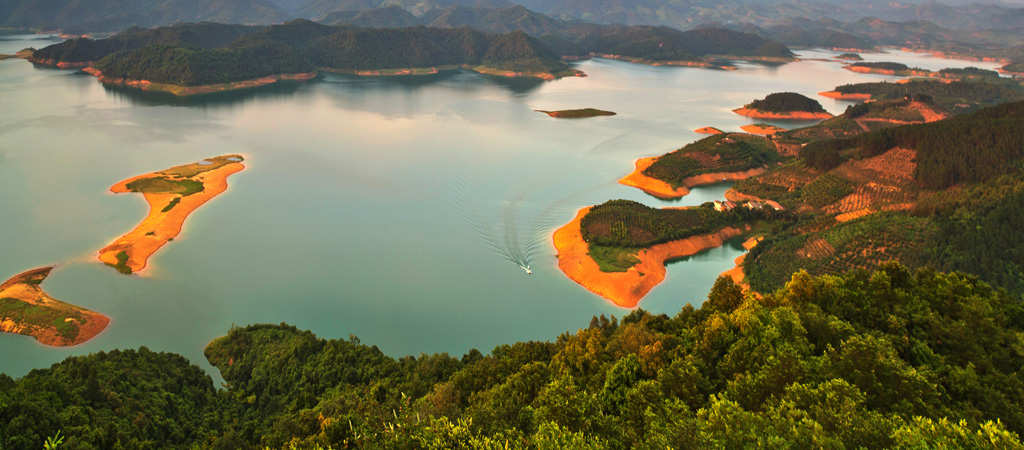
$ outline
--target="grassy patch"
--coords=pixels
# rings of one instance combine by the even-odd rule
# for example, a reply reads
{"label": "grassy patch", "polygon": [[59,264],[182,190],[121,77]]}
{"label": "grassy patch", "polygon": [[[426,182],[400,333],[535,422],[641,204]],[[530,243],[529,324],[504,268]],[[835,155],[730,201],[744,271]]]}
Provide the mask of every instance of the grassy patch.
{"label": "grassy patch", "polygon": [[[7,318],[17,323],[44,329],[55,328],[62,337],[69,340],[77,338],[79,330],[79,323],[85,321],[80,315],[72,311],[36,305],[14,298],[0,298],[0,317]],[[69,317],[76,320],[65,321]]]}
{"label": "grassy patch", "polygon": [[707,173],[739,172],[756,168],[778,161],[780,158],[772,143],[763,138],[753,136],[736,134],[732,135],[718,134],[699,140],[658,158],[652,165],[642,172],[646,176],[664,181],[675,187],[681,186],[686,178]]}
{"label": "grassy patch", "polygon": [[639,258],[635,255],[641,249],[637,248],[591,245],[588,254],[598,265],[602,272],[625,272],[640,262]]}
{"label": "grassy patch", "polygon": [[[239,155],[227,155],[223,156],[207,159],[205,164],[194,163],[173,167],[159,172],[158,174],[181,178],[190,178],[202,173],[214,170],[229,164],[242,161],[244,159]],[[237,158],[239,161],[233,161],[228,158]]]}
{"label": "grassy patch", "polygon": [[809,205],[818,208],[826,206],[833,203],[854,192],[854,184],[849,181],[830,174],[826,173],[806,185],[802,189],[803,201]]}
{"label": "grassy patch", "polygon": [[615,116],[617,113],[610,111],[601,110],[593,108],[585,108],[583,109],[575,109],[565,110],[549,111],[539,110],[539,112],[545,113],[552,117],[561,118],[585,118],[601,116]]}
{"label": "grassy patch", "polygon": [[169,204],[162,209],[162,212],[167,212],[173,209],[180,201],[181,197],[174,197],[169,203]]}
{"label": "grassy patch", "polygon": [[127,275],[132,273],[132,269],[127,264],[129,257],[127,253],[123,250],[116,255],[117,263],[113,267],[121,273]]}
{"label": "grassy patch", "polygon": [[202,183],[198,181],[187,179],[170,179],[166,177],[156,176],[157,177],[143,178],[127,183],[126,187],[129,191],[143,193],[172,193],[187,196],[203,191],[204,187]]}

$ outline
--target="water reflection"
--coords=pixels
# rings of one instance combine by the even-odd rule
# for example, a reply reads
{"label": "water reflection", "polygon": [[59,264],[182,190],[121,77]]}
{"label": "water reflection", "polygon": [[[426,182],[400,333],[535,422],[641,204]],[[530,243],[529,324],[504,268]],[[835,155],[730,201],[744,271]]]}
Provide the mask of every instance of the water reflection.
{"label": "water reflection", "polygon": [[[119,100],[127,101],[132,104],[146,106],[175,106],[204,108],[209,107],[238,106],[248,103],[254,100],[281,100],[293,98],[303,86],[303,82],[281,81],[273,84],[253,88],[190,96],[178,96],[167,92],[149,91],[124,86],[103,84],[103,86],[108,95]],[[315,83],[315,80],[307,83]]]}

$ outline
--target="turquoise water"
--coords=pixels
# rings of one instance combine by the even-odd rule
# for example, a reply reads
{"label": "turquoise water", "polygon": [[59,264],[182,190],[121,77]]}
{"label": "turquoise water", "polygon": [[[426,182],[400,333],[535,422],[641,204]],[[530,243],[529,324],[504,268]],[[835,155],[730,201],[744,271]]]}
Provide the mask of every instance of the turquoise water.
{"label": "turquoise water", "polygon": [[[498,344],[521,340],[546,340],[587,325],[591,316],[628,313],[580,287],[559,272],[549,234],[574,216],[579,208],[620,197],[656,206],[693,205],[720,198],[728,185],[700,188],[678,202],[661,201],[615,182],[633,169],[635,158],[663,154],[699,137],[690,130],[708,125],[731,130],[752,122],[730,110],[775,91],[797,91],[808,95],[850,82],[886,78],[841,71],[837,62],[805,61],[774,67],[743,63],[738,71],[643,66],[608,60],[585,61],[576,66],[591,76],[547,82],[496,79],[465,72],[420,78],[362,78],[328,75],[315,82],[188,100],[102,87],[93,77],[75,72],[36,68],[23,60],[0,62],[0,280],[36,266],[58,265],[43,286],[54,297],[109,315],[111,326],[94,340],[73,348],[49,348],[26,336],[0,334],[0,371],[16,376],[76,354],[141,346],[179,353],[210,370],[201,352],[207,343],[234,325],[287,322],[329,339],[354,335],[392,355],[444,352],[460,355],[474,347],[486,352]],[[134,227],[149,211],[141,196],[108,193],[110,185],[132,176],[229,153],[245,154],[247,169],[229,178],[229,190],[190,215],[182,234],[152,257],[144,276],[123,276],[95,260],[96,251]],[[700,305],[718,274],[732,267],[742,248],[734,242],[669,265],[667,280],[652,290],[640,307],[673,315],[685,304]],[[534,111],[583,107],[615,110],[619,116],[559,121]],[[47,42],[33,36],[0,39],[0,54]],[[980,64],[896,53],[884,59],[912,58],[949,67]],[[529,276],[501,252],[527,257],[534,274]],[[848,103],[818,98],[830,112],[840,113]],[[801,52],[809,58],[828,57],[831,52]]]}

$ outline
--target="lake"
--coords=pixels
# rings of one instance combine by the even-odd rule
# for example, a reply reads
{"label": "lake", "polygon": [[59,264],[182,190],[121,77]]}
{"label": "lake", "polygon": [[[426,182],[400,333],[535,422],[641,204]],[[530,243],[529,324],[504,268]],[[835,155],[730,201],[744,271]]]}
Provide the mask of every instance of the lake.
{"label": "lake", "polygon": [[[314,82],[184,100],[103,86],[92,77],[78,72],[39,68],[14,58],[0,64],[0,281],[32,267],[58,266],[42,286],[51,296],[110,316],[109,328],[90,342],[71,348],[44,347],[28,336],[0,334],[0,371],[16,377],[78,354],[138,346],[181,354],[219,378],[202,356],[204,346],[234,325],[286,322],[328,339],[355,336],[392,356],[444,352],[458,356],[475,347],[486,353],[499,344],[525,340],[547,340],[587,325],[594,314],[622,316],[630,312],[588,292],[558,271],[550,234],[583,207],[622,197],[654,206],[694,205],[721,198],[728,184],[701,188],[679,201],[661,201],[615,181],[632,170],[634,159],[666,153],[700,137],[691,131],[704,125],[734,130],[753,121],[730,111],[773,92],[794,91],[817,98],[830,112],[841,113],[848,104],[814,95],[842,84],[894,78],[842,71],[838,62],[807,60],[779,66],[740,63],[737,71],[647,66],[597,58],[575,65],[590,76],[546,82],[492,78],[465,72],[410,78],[363,78],[327,74]],[[96,251],[136,226],[149,211],[142,195],[109,193],[109,186],[129,177],[232,152],[246,155],[245,170],[228,178],[229,190],[191,214],[181,235],[151,258],[143,276],[124,276],[98,262]],[[700,306],[718,274],[732,267],[742,248],[734,242],[669,265],[667,278],[639,304],[645,310],[673,315],[685,304]],[[927,68],[997,65],[898,53],[865,56],[866,60],[893,60]],[[612,110],[618,116],[560,121],[535,111],[585,107]],[[8,36],[0,39],[0,54],[56,42],[47,36]],[[502,254],[514,251],[528,258],[534,275],[528,275]],[[836,52],[799,51],[805,58],[827,58]]]}

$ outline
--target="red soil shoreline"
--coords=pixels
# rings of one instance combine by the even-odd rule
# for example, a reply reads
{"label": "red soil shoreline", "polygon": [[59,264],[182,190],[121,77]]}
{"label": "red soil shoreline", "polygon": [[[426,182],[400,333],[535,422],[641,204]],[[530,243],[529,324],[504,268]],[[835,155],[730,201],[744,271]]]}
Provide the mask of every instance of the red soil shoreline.
{"label": "red soil shoreline", "polygon": [[724,181],[733,181],[745,179],[766,172],[762,167],[741,172],[727,172],[703,174],[685,178],[681,187],[674,188],[666,182],[644,175],[643,171],[656,161],[659,157],[649,157],[636,160],[635,170],[618,181],[620,184],[637,188],[653,196],[664,199],[670,199],[682,197],[690,193],[690,188],[717,183]]}
{"label": "red soil shoreline", "polygon": [[736,113],[748,117],[760,119],[785,119],[808,120],[828,119],[834,117],[832,114],[825,112],[807,112],[799,111],[783,113],[778,113],[751,109],[744,107],[733,110]]}
{"label": "red soil shoreline", "polygon": [[102,72],[92,67],[84,67],[83,71],[97,77],[100,82],[104,84],[125,86],[148,91],[158,91],[171,93],[178,96],[187,96],[258,87],[275,83],[283,80],[304,82],[317,77],[319,73],[315,71],[306,73],[270,75],[262,78],[229,83],[195,86],[182,86],[151,82],[147,80],[132,80],[120,78],[115,78],[103,75]]}
{"label": "red soil shoreline", "polygon": [[820,92],[817,94],[825,97],[830,98],[841,100],[854,101],[865,101],[871,98],[871,94],[849,93],[843,93],[836,91],[826,91],[824,92]]}

